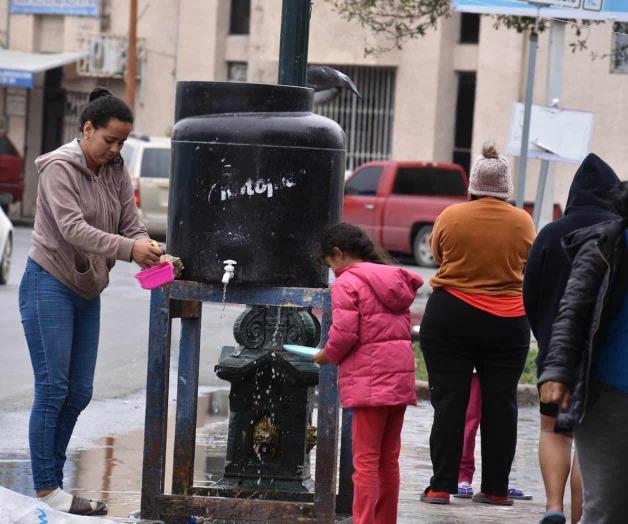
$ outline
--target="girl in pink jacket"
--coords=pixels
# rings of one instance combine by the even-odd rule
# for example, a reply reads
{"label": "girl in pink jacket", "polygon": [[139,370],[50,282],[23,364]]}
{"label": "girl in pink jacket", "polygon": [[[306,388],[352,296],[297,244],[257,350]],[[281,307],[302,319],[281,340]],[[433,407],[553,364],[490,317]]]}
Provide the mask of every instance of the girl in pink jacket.
{"label": "girl in pink jacket", "polygon": [[410,307],[423,280],[417,275],[400,268],[386,265],[385,256],[379,252],[364,231],[353,225],[341,223],[328,230],[322,242],[322,254],[326,262],[335,272],[337,279],[331,289],[333,320],[326,347],[312,358],[319,364],[331,363],[339,366],[339,385],[341,401],[344,408],[353,408],[352,437],[353,441],[354,485],[353,518],[355,524],[396,524],[399,489],[399,456],[403,421],[406,405],[416,405],[414,361],[411,339]]}

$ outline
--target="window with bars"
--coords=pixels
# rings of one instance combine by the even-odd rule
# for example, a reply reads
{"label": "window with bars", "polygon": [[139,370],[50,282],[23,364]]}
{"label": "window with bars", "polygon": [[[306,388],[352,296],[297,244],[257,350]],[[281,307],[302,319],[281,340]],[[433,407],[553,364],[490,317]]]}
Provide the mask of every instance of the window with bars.
{"label": "window with bars", "polygon": [[89,99],[89,93],[73,91],[65,91],[65,102],[63,132],[63,143],[67,143],[72,141],[79,135],[80,119],[81,112],[87,104]]}
{"label": "window with bars", "polygon": [[336,69],[349,76],[354,82],[362,96],[361,100],[348,90],[343,90],[339,95],[329,102],[315,106],[315,112],[334,120],[340,124],[346,133],[347,144],[347,169],[351,170],[363,163],[376,160],[388,160],[391,154],[394,117],[396,68],[386,67],[372,67],[331,65]]}

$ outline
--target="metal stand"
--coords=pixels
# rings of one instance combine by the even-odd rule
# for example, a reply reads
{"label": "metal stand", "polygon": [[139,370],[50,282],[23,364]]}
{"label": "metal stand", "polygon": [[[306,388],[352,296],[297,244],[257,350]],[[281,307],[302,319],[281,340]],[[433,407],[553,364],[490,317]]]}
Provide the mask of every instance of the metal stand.
{"label": "metal stand", "polygon": [[[208,496],[210,489],[194,486],[193,481],[201,331],[202,302],[222,302],[223,287],[187,281],[178,281],[170,285],[153,291],[151,297],[150,321],[141,515],[145,519],[162,519],[168,524],[187,524],[190,516],[245,522],[289,523],[300,522],[333,523],[342,519],[336,515],[336,480],[337,476],[339,404],[335,366],[321,365],[318,390],[319,399],[315,481],[314,493],[305,493],[307,501],[268,500],[266,492],[244,495],[248,498]],[[321,346],[325,344],[331,320],[329,289],[248,287],[239,288],[231,283],[226,294],[226,302],[240,304],[316,308],[322,310],[322,325]],[[177,388],[172,494],[164,494],[171,334],[172,318],[182,318]],[[340,470],[346,472],[341,477],[341,484],[351,467],[350,439],[345,434],[351,423],[343,432]],[[342,500],[346,501],[347,486],[341,486]]]}

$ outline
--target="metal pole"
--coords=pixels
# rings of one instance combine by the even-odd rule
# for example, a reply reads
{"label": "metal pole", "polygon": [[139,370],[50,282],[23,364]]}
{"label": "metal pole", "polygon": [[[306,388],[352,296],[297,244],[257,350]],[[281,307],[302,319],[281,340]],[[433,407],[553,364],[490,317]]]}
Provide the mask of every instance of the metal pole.
{"label": "metal pole", "polygon": [[133,112],[135,106],[137,67],[137,13],[138,7],[137,0],[130,0],[129,29],[126,81],[126,101]]}
{"label": "metal pole", "polygon": [[538,230],[540,223],[543,197],[546,186],[547,177],[550,165],[549,161],[543,160],[541,163],[541,168],[538,181],[536,198],[534,206],[533,214],[533,218],[536,229]]}
{"label": "metal pole", "polygon": [[517,207],[523,208],[524,204],[525,185],[529,140],[531,115],[536,61],[538,45],[538,29],[539,17],[537,11],[537,15],[534,28],[531,32],[529,38],[529,52],[527,78],[524,108],[524,116],[520,156],[516,203]]}
{"label": "metal pole", "polygon": [[[549,51],[547,71],[546,104],[550,106],[555,105],[560,98],[561,92],[563,58],[565,39],[565,23],[557,21],[551,21]],[[541,167],[534,210],[534,220],[537,231],[547,223],[553,221],[554,187],[553,164],[543,159]]]}
{"label": "metal pole", "polygon": [[278,84],[283,85],[305,86],[309,37],[309,29],[312,0],[283,0],[280,47]]}

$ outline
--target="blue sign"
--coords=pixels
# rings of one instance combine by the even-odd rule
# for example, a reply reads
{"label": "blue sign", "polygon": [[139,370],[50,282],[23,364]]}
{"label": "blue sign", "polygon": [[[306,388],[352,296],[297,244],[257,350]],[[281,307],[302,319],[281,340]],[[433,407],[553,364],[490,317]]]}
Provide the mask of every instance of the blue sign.
{"label": "blue sign", "polygon": [[11,0],[10,7],[11,14],[30,14],[84,16],[99,16],[100,12],[99,5],[101,0]]}
{"label": "blue sign", "polygon": [[524,0],[452,0],[452,8],[457,11],[486,14],[523,16],[534,17],[537,13],[537,5],[543,4],[539,9],[538,13],[542,17],[566,19],[576,19],[627,22],[628,18],[628,0],[532,0],[528,2]]}
{"label": "blue sign", "polygon": [[33,87],[33,73],[29,72],[7,69],[0,69],[0,86],[21,88],[25,88],[29,89]]}

